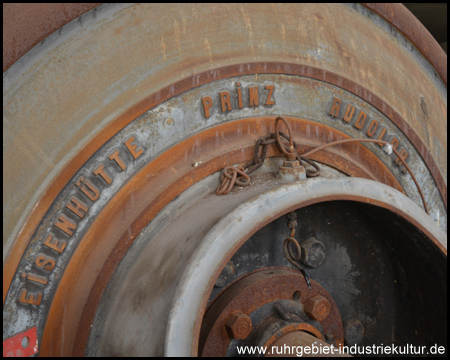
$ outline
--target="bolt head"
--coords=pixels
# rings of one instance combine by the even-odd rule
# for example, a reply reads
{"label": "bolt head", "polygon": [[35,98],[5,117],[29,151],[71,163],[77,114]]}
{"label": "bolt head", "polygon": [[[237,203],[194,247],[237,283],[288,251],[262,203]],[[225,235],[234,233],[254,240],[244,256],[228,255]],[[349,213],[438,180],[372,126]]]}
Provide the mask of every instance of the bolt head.
{"label": "bolt head", "polygon": [[325,260],[326,256],[326,247],[322,242],[318,240],[313,237],[310,237],[304,241],[301,245],[302,253],[301,258],[301,262],[305,265],[311,268],[315,268],[321,264]]}
{"label": "bolt head", "polygon": [[346,345],[350,346],[357,345],[361,343],[364,337],[365,330],[363,324],[357,319],[353,318],[346,321],[344,331],[344,338]]}
{"label": "bolt head", "polygon": [[326,298],[320,295],[316,295],[306,300],[304,311],[305,309],[306,314],[314,320],[318,321],[322,321],[327,318],[330,312],[331,308],[330,304]]}
{"label": "bolt head", "polygon": [[231,338],[238,339],[246,339],[251,332],[253,328],[252,326],[252,322],[249,316],[241,312],[237,312],[231,314],[228,318],[225,325],[228,334]]}

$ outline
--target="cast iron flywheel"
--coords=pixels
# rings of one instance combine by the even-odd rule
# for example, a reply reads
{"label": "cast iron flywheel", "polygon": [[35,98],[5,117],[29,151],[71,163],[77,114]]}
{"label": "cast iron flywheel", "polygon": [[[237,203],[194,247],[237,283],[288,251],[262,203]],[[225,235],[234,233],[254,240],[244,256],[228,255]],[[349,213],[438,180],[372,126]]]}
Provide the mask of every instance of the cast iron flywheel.
{"label": "cast iron flywheel", "polygon": [[101,4],[60,27],[54,14],[53,32],[8,68],[3,75],[4,206],[3,321],[4,355],[75,356],[235,356],[245,347],[275,348],[313,345],[367,348],[374,345],[415,346],[426,352],[447,348],[447,269],[447,57],[431,36],[401,4]]}

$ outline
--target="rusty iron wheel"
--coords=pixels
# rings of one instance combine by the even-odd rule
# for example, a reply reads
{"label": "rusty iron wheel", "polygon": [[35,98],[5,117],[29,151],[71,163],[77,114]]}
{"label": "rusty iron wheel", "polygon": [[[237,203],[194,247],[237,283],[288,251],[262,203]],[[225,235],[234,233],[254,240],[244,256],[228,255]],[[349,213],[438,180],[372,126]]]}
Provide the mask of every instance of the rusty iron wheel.
{"label": "rusty iron wheel", "polygon": [[[422,202],[414,184],[398,160],[376,144],[347,143],[315,153],[309,160],[321,167],[322,177],[301,184],[303,190],[333,189],[326,200],[368,204],[363,213],[379,222],[390,212],[397,214],[386,225],[392,231],[407,229],[413,236],[412,243],[404,242],[406,256],[415,257],[421,247],[427,249],[426,264],[430,264],[429,274],[439,280],[432,287],[419,272],[415,284],[433,295],[446,290],[441,270],[446,264],[446,183],[446,67],[425,33],[399,5],[286,4],[282,5],[232,4],[202,5],[102,4],[61,28],[28,52],[4,73],[4,291],[4,339],[20,335],[28,329],[36,330],[40,356],[97,355],[197,355],[202,320],[207,303],[220,294],[215,285],[232,257],[246,256],[246,244],[288,211],[306,211],[321,200],[315,196],[296,200],[264,215],[248,213],[253,222],[233,239],[225,253],[213,255],[205,250],[217,225],[239,209],[280,189],[295,193],[293,184],[282,185],[273,175],[282,160],[283,152],[268,146],[266,163],[251,176],[252,184],[219,197],[215,194],[221,171],[227,165],[244,164],[252,159],[256,140],[275,131],[274,120],[280,115],[290,123],[300,155],[332,141],[355,138],[381,139],[391,142],[416,174],[430,211],[430,217],[421,211]],[[192,264],[192,259],[212,262],[195,278],[196,294],[188,293],[192,274],[203,269]],[[287,263],[265,262],[261,267],[291,266]],[[225,287],[237,278],[222,278]],[[390,255],[403,258],[397,247]],[[249,267],[241,276],[258,269]],[[415,277],[397,280],[405,284]],[[313,270],[320,275],[323,264]],[[179,304],[191,304],[187,311]]]}

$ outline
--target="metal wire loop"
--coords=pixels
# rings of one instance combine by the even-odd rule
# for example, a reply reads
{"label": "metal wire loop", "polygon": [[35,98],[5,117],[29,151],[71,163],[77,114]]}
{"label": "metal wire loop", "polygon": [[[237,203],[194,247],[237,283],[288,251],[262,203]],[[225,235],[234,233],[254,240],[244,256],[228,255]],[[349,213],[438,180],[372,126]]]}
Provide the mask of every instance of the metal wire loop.
{"label": "metal wire loop", "polygon": [[[303,275],[307,284],[308,288],[311,289],[311,286],[309,278],[306,273],[304,269],[296,262],[299,261],[301,257],[301,249],[299,244],[296,239],[292,237],[289,237],[284,240],[283,248],[284,254],[288,261],[300,271]],[[291,249],[290,248],[288,243],[293,242],[297,249],[297,256],[294,256]]]}
{"label": "metal wire loop", "polygon": [[[292,131],[287,121],[284,117],[280,116],[278,116],[275,121],[275,134],[277,142],[278,145],[280,149],[288,158],[288,160],[295,160],[296,156],[296,152],[294,146],[293,138],[292,135]],[[289,134],[286,139],[289,141],[289,146],[286,150],[286,147],[281,140],[280,135],[279,127],[279,123],[280,121],[284,122],[284,123],[288,130]]]}

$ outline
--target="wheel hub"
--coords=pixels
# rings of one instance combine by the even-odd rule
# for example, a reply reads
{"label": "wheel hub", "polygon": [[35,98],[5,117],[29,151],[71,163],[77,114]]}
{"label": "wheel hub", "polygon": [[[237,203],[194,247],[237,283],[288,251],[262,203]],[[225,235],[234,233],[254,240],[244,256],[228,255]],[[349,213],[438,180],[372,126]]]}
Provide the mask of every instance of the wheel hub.
{"label": "wheel hub", "polygon": [[[237,356],[237,346],[255,345],[269,347],[282,335],[300,330],[307,331],[322,340],[326,339],[337,345],[343,344],[344,337],[342,321],[337,306],[329,293],[315,281],[311,281],[312,289],[308,289],[302,273],[286,268],[276,268],[259,270],[233,283],[211,304],[204,317],[200,336],[199,353],[203,356]],[[237,336],[232,330],[240,324],[248,330]],[[241,317],[234,323],[230,325],[230,317],[236,317],[236,313]]]}

